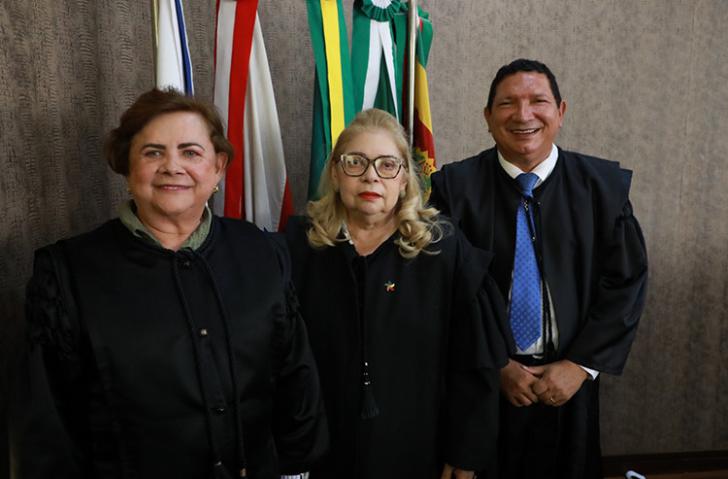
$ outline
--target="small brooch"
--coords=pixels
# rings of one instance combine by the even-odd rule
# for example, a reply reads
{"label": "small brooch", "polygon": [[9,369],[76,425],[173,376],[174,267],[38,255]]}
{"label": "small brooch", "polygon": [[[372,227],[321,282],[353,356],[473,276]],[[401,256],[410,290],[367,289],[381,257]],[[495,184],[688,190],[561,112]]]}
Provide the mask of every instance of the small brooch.
{"label": "small brooch", "polygon": [[385,291],[388,292],[394,292],[396,287],[395,283],[390,281],[388,281],[384,284],[385,288]]}

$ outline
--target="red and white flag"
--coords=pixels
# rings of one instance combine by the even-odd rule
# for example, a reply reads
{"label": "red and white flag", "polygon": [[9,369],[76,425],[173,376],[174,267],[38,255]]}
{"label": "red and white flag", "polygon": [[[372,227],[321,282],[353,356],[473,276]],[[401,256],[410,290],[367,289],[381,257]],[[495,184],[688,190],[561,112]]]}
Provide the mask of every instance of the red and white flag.
{"label": "red and white flag", "polygon": [[268,62],[257,13],[258,0],[218,0],[215,57],[215,84],[214,101],[222,116],[226,126],[226,133],[234,148],[236,157],[228,170],[220,192],[216,196],[213,208],[216,213],[229,217],[246,219],[269,231],[278,231],[283,229],[288,216],[292,214],[292,200],[288,184],[279,122]]}

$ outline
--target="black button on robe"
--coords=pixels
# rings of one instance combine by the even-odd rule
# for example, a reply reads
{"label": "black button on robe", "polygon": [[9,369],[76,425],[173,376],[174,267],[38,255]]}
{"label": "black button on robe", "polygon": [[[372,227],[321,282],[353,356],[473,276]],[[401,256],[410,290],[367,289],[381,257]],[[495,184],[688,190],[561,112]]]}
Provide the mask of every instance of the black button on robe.
{"label": "black button on robe", "polygon": [[[331,248],[313,249],[306,240],[307,223],[296,217],[289,222],[286,234],[292,258],[294,281],[320,373],[331,437],[331,451],[321,466],[312,470],[311,478],[370,478],[401,477],[438,478],[444,461],[468,470],[486,468],[494,458],[498,392],[496,370],[505,363],[505,351],[497,329],[504,307],[496,286],[487,273],[490,255],[471,247],[459,233],[453,232],[429,249],[441,251],[436,255],[421,254],[411,261],[401,257],[393,236],[368,257],[359,257],[351,244],[342,242]],[[362,362],[365,355],[368,361],[373,395],[380,414],[370,419],[362,419]]]}

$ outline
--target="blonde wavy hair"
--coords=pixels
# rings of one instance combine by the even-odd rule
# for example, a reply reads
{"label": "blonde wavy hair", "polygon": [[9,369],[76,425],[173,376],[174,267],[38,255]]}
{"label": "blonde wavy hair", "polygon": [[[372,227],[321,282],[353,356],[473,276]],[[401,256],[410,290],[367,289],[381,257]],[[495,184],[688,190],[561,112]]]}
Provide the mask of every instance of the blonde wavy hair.
{"label": "blonde wavy hair", "polygon": [[346,150],[349,144],[359,135],[366,132],[383,131],[389,134],[395,143],[405,164],[403,174],[407,174],[407,181],[403,196],[400,197],[395,207],[398,230],[401,236],[395,241],[403,258],[413,258],[421,253],[438,255],[439,251],[427,250],[428,246],[441,240],[444,234],[443,224],[439,219],[439,211],[432,207],[426,207],[424,203],[418,170],[413,161],[404,130],[395,117],[384,111],[376,109],[370,109],[358,113],[350,125],[342,131],[322,172],[319,187],[320,200],[308,202],[307,211],[311,224],[307,234],[309,244],[316,248],[330,247],[342,241],[341,233],[346,221],[346,211],[339,194],[334,188],[332,177],[336,161]]}

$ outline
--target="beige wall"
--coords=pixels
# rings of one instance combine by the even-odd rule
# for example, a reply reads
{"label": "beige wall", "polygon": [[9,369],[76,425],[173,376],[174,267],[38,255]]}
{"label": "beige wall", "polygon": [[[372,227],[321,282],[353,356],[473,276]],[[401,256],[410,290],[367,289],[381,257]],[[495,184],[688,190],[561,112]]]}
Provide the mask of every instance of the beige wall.
{"label": "beige wall", "polygon": [[[604,450],[607,454],[642,453],[728,449],[728,210],[728,28],[728,2],[721,0],[421,0],[434,21],[435,35],[429,66],[432,109],[439,165],[469,156],[492,144],[482,121],[482,109],[490,80],[499,66],[519,56],[541,59],[555,71],[569,108],[559,143],[565,147],[617,160],[636,171],[631,196],[647,240],[651,262],[650,289],[647,308],[626,372],[621,378],[604,377],[602,415]],[[56,239],[81,232],[113,215],[117,204],[126,195],[122,180],[109,172],[98,154],[101,138],[138,93],[152,86],[152,59],[149,6],[147,0],[3,0],[0,4],[0,268],[0,367],[4,368],[19,339],[24,284],[29,276],[33,249]],[[313,69],[304,0],[260,0],[260,14],[276,91],[289,173],[298,211],[302,209],[307,182]],[[211,98],[212,0],[185,0],[198,94]],[[0,382],[0,398],[8,391]]]}

